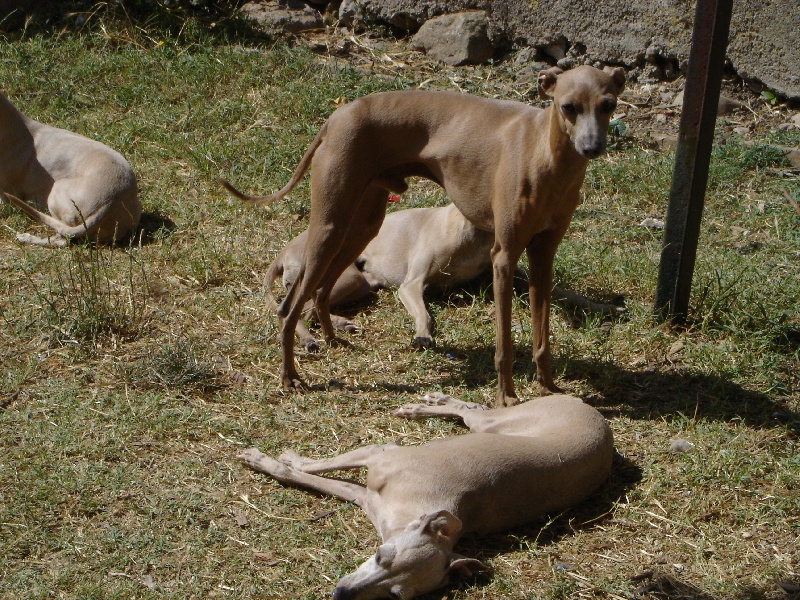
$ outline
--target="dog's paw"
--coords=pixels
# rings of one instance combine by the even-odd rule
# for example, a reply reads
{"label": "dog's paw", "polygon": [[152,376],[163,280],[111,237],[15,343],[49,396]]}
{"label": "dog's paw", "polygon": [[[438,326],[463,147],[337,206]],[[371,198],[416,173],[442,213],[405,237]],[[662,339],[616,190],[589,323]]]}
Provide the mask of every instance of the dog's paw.
{"label": "dog's paw", "polygon": [[265,456],[258,448],[253,447],[244,451],[235,458],[240,461],[250,465],[254,464],[258,462],[259,458]]}
{"label": "dog's paw", "polygon": [[297,469],[302,471],[302,465],[306,460],[302,457],[295,451],[291,449],[286,450],[278,456],[277,460],[282,463],[286,465]]}
{"label": "dog's paw", "polygon": [[282,386],[285,391],[298,392],[303,391],[307,386],[297,373],[290,373],[282,375]]}
{"label": "dog's paw", "polygon": [[421,418],[427,415],[426,410],[429,407],[425,404],[419,404],[415,403],[413,404],[406,404],[397,409],[393,413],[394,416],[402,418],[413,419]]}
{"label": "dog's paw", "polygon": [[344,339],[337,337],[333,337],[327,340],[327,344],[331,347],[338,347],[349,348],[354,347],[352,343]]}
{"label": "dog's paw", "polygon": [[304,348],[307,352],[314,353],[318,352],[320,350],[320,346],[316,339],[312,337],[304,337],[299,341],[300,346]]}
{"label": "dog's paw", "polygon": [[269,475],[278,480],[283,481],[290,477],[292,473],[290,466],[278,461],[271,457],[262,453],[256,448],[251,448],[238,455],[237,459],[241,461],[253,470]]}
{"label": "dog's paw", "polygon": [[418,398],[422,403],[428,406],[441,406],[455,402],[456,402],[452,397],[446,394],[439,392],[428,392],[425,396]]}
{"label": "dog's paw", "polygon": [[343,317],[332,315],[332,323],[335,330],[350,333],[356,333],[359,331],[359,327],[351,321]]}
{"label": "dog's paw", "polygon": [[511,407],[519,403],[519,400],[517,396],[507,394],[501,391],[498,391],[495,398],[495,408]]}
{"label": "dog's paw", "polygon": [[412,343],[413,348],[422,350],[425,349],[432,348],[434,345],[433,339],[431,337],[423,336],[417,336],[413,338]]}

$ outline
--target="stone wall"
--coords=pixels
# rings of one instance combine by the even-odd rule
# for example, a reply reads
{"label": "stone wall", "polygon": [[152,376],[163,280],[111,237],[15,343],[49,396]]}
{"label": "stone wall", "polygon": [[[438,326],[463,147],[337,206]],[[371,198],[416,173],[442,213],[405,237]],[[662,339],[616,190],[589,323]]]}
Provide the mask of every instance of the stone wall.
{"label": "stone wall", "polygon": [[[694,0],[605,0],[601,2],[577,2],[573,0],[343,0],[342,9],[413,32],[431,17],[469,9],[484,9],[490,16],[491,36],[496,43],[517,47],[532,46],[558,58],[567,58],[577,62],[600,62],[621,64],[630,69],[660,68],[667,77],[686,68],[694,17]],[[761,84],[785,97],[800,99],[800,2],[796,0],[735,0],[728,53],[729,65],[743,78]]]}

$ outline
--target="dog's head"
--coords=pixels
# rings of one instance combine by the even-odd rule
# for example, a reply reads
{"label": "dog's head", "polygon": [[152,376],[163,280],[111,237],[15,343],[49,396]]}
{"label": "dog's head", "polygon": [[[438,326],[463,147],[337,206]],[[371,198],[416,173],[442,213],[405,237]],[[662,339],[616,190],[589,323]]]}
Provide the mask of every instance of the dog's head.
{"label": "dog's head", "polygon": [[571,141],[573,147],[577,153],[587,159],[597,158],[605,151],[608,125],[617,104],[617,98],[624,88],[625,76],[624,69],[607,67],[602,70],[588,66],[581,66],[565,72],[556,67],[540,71],[538,82],[541,95],[553,99],[553,111],[564,133]]}
{"label": "dog's head", "polygon": [[378,551],[355,571],[341,580],[335,589],[333,595],[334,600],[365,600],[389,598],[395,600],[406,600],[426,593],[448,584],[453,576],[470,576],[473,572],[489,568],[476,560],[463,557],[451,551],[455,537],[462,528],[461,520],[445,510],[423,516],[409,524],[404,531],[392,537],[379,547]]}

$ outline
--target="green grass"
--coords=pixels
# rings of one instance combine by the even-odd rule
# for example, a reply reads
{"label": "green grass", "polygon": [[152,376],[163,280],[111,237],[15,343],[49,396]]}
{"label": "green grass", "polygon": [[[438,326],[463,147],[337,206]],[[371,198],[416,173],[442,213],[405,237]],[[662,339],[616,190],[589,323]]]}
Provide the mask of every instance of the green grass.
{"label": "green grass", "polygon": [[[5,95],[30,116],[96,138],[128,156],[139,178],[147,231],[143,243],[112,249],[76,244],[62,251],[18,246],[12,232],[41,230],[16,210],[0,205],[0,535],[0,598],[315,598],[327,596],[336,581],[374,551],[378,536],[358,508],[280,485],[240,467],[235,454],[252,444],[271,454],[289,446],[309,455],[326,456],[369,443],[399,440],[408,445],[461,431],[450,423],[397,421],[389,411],[429,390],[445,390],[467,400],[491,403],[496,382],[493,364],[494,324],[491,290],[485,280],[431,300],[438,346],[424,353],[410,350],[412,323],[392,291],[351,313],[363,330],[351,336],[352,346],[299,357],[300,368],[314,388],[299,396],[279,391],[277,321],[265,308],[262,277],[276,252],[306,225],[308,180],[287,199],[265,211],[240,204],[224,193],[216,180],[223,175],[245,191],[268,192],[282,186],[322,122],[340,102],[379,90],[452,85],[486,96],[517,97],[503,65],[451,71],[426,64],[414,69],[378,60],[367,67],[316,54],[288,41],[205,35],[171,37],[154,28],[138,30],[101,12],[81,31],[55,28],[0,37],[0,77]],[[687,327],[672,330],[651,317],[662,234],[638,225],[645,217],[665,215],[673,156],[650,151],[637,137],[591,164],[581,204],[556,259],[557,283],[599,300],[625,297],[627,316],[611,325],[590,317],[576,324],[570,315],[554,307],[551,332],[558,384],[596,405],[611,421],[621,459],[610,482],[587,504],[524,529],[461,544],[462,552],[489,562],[495,572],[452,589],[452,598],[653,598],[782,598],[777,581],[798,579],[800,336],[800,219],[782,192],[800,199],[800,182],[773,174],[781,161],[767,150],[730,143],[715,149]],[[531,374],[529,319],[525,294],[515,299],[516,351],[515,381],[523,399],[539,394]],[[444,203],[444,197],[425,184],[408,192],[399,208]],[[673,438],[689,439],[692,450],[680,455],[669,450]],[[780,142],[799,144],[787,133]]]}

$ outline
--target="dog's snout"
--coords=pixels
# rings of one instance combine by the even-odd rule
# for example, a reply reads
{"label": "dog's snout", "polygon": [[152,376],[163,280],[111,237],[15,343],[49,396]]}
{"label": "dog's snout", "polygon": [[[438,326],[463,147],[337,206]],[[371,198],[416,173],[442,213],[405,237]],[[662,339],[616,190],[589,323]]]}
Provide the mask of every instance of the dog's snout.
{"label": "dog's snout", "polygon": [[584,144],[581,149],[581,153],[585,157],[589,159],[596,158],[602,154],[604,150],[604,145],[598,141],[593,142]]}
{"label": "dog's snout", "polygon": [[348,600],[353,597],[353,595],[350,589],[346,587],[341,585],[337,585],[332,594],[333,600]]}

